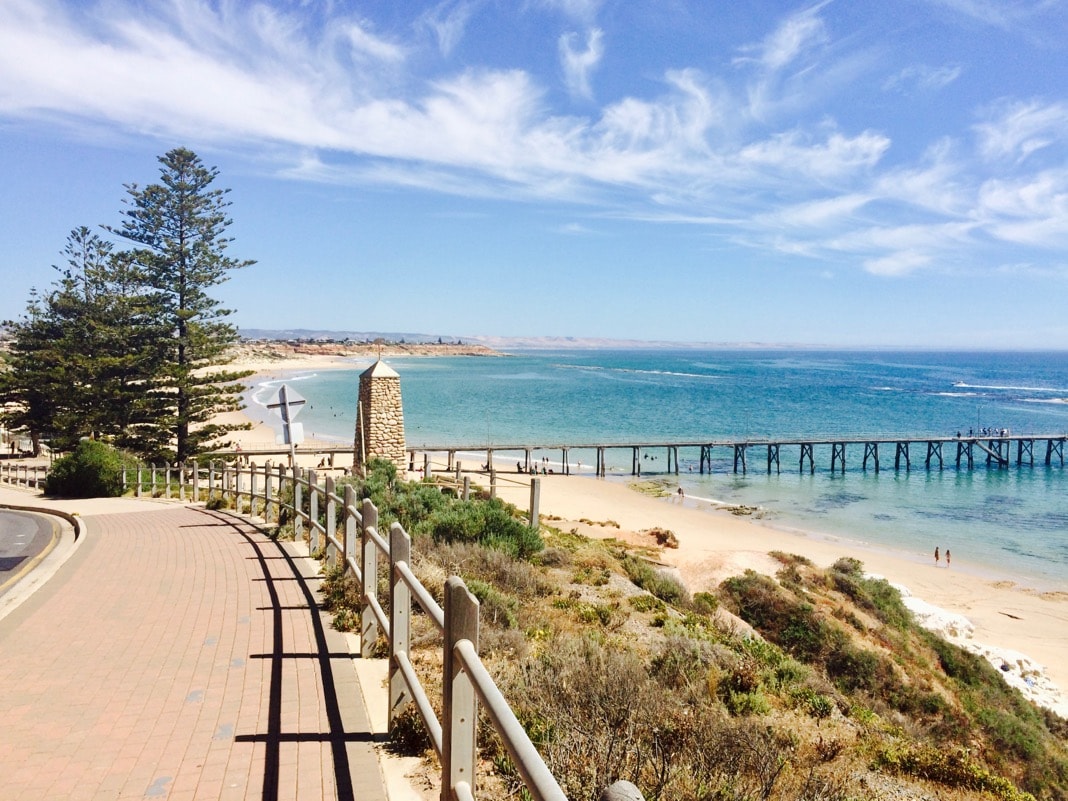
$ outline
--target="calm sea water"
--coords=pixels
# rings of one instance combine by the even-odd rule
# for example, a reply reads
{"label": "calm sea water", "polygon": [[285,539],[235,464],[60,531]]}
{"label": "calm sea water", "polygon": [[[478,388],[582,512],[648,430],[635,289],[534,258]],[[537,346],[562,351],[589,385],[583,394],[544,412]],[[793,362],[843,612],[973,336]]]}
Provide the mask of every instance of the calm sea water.
{"label": "calm sea water", "polygon": [[[615,443],[840,437],[949,436],[988,427],[1009,428],[1013,434],[1047,434],[1068,432],[1068,353],[982,353],[770,351],[582,351],[528,352],[501,358],[388,359],[401,376],[408,446]],[[698,449],[680,451],[681,483],[688,495],[764,507],[771,523],[905,551],[927,561],[935,545],[953,550],[955,566],[1010,577],[1026,577],[1041,587],[1063,587],[1068,581],[1068,468],[1044,466],[1045,443],[1037,442],[1034,467],[989,468],[979,459],[973,471],[955,470],[953,446],[944,448],[945,470],[924,470],[925,448],[912,449],[912,471],[893,471],[893,446],[880,449],[882,472],[862,471],[863,445],[848,450],[846,475],[830,474],[830,452],[816,450],[816,475],[798,469],[798,448],[783,447],[780,474],[766,474],[766,450],[751,448],[747,476],[733,474],[733,453],[716,450],[712,475],[698,475]],[[302,416],[306,432],[352,442],[357,376],[365,365],[287,379],[310,401]],[[643,475],[667,471],[663,449],[649,449],[642,461]],[[630,475],[631,452],[620,450],[607,457],[616,474]],[[572,450],[569,461],[590,471],[595,452]],[[558,462],[559,450],[536,453]],[[264,398],[269,386],[253,394]]]}

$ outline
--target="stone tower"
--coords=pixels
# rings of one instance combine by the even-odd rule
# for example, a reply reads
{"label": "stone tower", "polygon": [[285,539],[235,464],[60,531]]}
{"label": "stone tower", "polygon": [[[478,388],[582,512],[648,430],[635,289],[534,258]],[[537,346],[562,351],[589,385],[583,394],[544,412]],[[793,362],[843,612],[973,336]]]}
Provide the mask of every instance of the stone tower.
{"label": "stone tower", "polygon": [[380,458],[392,461],[401,472],[406,469],[405,437],[400,382],[400,376],[380,359],[360,375],[356,426],[354,445],[354,470],[359,473],[370,460]]}

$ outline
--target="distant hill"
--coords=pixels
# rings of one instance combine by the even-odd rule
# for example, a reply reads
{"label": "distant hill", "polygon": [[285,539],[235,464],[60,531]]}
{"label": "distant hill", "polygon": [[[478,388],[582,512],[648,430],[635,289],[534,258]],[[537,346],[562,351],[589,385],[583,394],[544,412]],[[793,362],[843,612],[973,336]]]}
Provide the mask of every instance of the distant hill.
{"label": "distant hill", "polygon": [[456,342],[462,338],[452,336],[397,332],[362,332],[315,329],[274,329],[242,328],[238,331],[243,338],[254,340],[276,340],[283,341],[292,340],[374,342],[378,338],[388,342],[425,343],[437,343],[439,339],[444,342]]}
{"label": "distant hill", "polygon": [[430,334],[406,332],[363,332],[310,329],[263,329],[241,328],[240,333],[245,339],[374,342],[377,338],[388,342],[416,344],[452,343],[478,344],[497,350],[519,349],[530,350],[597,349],[624,349],[628,350],[649,349],[703,350],[718,349],[795,349],[816,348],[821,346],[771,343],[735,342],[731,343],[655,341],[590,337],[564,337],[552,336],[530,337],[514,337],[483,335]]}

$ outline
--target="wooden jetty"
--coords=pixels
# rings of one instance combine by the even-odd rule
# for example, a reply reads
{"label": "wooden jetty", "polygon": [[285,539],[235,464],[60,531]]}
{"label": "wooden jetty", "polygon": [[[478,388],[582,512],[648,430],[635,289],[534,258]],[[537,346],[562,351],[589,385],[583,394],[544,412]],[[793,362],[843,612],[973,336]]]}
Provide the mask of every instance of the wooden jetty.
{"label": "wooden jetty", "polygon": [[452,469],[457,453],[486,453],[486,467],[492,466],[495,453],[524,454],[516,468],[521,473],[539,469],[534,457],[535,452],[561,452],[559,467],[562,474],[571,474],[571,451],[595,452],[595,475],[603,477],[607,471],[607,451],[628,449],[631,453],[631,475],[641,476],[643,459],[652,451],[666,451],[666,470],[644,470],[648,473],[680,473],[679,451],[696,452],[700,474],[712,473],[713,451],[725,452],[733,457],[733,472],[747,474],[750,452],[757,451],[766,458],[767,473],[780,472],[785,452],[796,451],[799,472],[816,470],[817,448],[830,450],[829,471],[845,473],[847,449],[863,449],[860,468],[879,472],[882,466],[880,453],[893,452],[894,470],[913,469],[913,454],[923,454],[924,470],[942,470],[948,460],[953,460],[957,469],[973,470],[978,462],[990,467],[1034,466],[1036,442],[1041,456],[1044,446],[1044,465],[1064,467],[1064,451],[1068,434],[1057,434],[875,437],[718,440],[714,441],[562,444],[531,445],[523,444],[424,445],[406,448],[410,456],[410,466],[414,469],[417,454],[423,454],[428,465],[430,453],[447,453],[448,469]]}

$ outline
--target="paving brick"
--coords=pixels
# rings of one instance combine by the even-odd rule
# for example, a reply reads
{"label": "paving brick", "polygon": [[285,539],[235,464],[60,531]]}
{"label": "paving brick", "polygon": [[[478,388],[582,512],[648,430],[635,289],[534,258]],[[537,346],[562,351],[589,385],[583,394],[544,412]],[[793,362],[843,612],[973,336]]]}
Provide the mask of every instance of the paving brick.
{"label": "paving brick", "polygon": [[[385,801],[377,759],[370,743],[351,742],[353,734],[370,734],[359,690],[341,661],[325,655],[345,648],[308,599],[317,579],[294,580],[310,570],[287,546],[273,542],[248,525],[221,514],[178,505],[141,506],[135,512],[86,515],[87,537],[49,582],[0,622],[0,798],[51,799],[307,799],[334,798]],[[380,777],[368,789],[367,775]]]}

